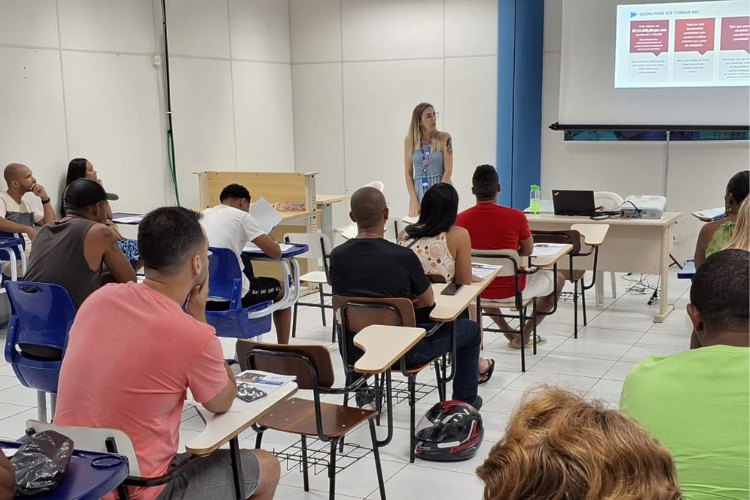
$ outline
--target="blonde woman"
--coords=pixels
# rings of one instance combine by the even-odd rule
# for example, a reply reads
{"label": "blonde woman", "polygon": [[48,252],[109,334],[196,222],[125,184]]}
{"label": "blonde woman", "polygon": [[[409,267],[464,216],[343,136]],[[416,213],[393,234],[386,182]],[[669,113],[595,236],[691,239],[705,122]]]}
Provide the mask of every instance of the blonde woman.
{"label": "blonde woman", "polygon": [[750,197],[749,195],[740,205],[732,238],[725,249],[739,249],[741,250],[750,251],[750,201],[749,203]]}
{"label": "blonde woman", "polygon": [[588,401],[573,393],[561,389],[542,386],[529,390],[511,417],[502,440],[493,446],[486,461],[476,471],[485,486],[483,500],[682,500],[675,463],[666,447],[651,436],[637,421],[621,411],[610,409],[601,401]]}
{"label": "blonde woman", "polygon": [[426,191],[432,186],[441,182],[450,183],[453,166],[453,153],[451,136],[446,132],[438,131],[436,125],[438,114],[431,104],[424,102],[419,104],[414,108],[407,136],[405,140],[405,179],[410,198],[410,205],[409,216],[414,217],[419,214],[421,201]]}

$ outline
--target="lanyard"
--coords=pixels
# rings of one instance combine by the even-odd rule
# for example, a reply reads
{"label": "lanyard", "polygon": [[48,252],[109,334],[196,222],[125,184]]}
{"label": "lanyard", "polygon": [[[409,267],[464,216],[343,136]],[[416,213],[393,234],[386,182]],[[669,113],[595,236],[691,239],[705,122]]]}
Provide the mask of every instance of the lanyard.
{"label": "lanyard", "polygon": [[423,146],[423,143],[420,139],[420,149],[422,160],[423,170],[423,174],[426,175],[427,171],[427,167],[429,164],[429,160],[430,156],[432,139],[430,139],[427,150],[426,152]]}

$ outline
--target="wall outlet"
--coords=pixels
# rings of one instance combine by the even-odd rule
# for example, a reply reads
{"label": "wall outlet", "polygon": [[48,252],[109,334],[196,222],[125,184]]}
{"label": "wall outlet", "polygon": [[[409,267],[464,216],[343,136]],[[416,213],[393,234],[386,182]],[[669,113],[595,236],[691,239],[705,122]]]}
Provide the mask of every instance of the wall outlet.
{"label": "wall outlet", "polygon": [[679,242],[678,241],[678,235],[674,234],[673,237],[673,243]]}
{"label": "wall outlet", "polygon": [[160,66],[162,63],[162,57],[159,55],[153,55],[152,58],[152,65],[156,67]]}

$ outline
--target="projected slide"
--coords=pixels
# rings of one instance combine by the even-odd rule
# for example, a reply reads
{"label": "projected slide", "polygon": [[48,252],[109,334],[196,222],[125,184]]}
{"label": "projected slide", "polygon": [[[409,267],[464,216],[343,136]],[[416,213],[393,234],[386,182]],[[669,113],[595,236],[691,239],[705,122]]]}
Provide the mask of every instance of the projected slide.
{"label": "projected slide", "polygon": [[617,14],[615,72],[615,88],[703,87],[750,86],[750,3],[746,0],[688,2],[657,4],[618,5]]}

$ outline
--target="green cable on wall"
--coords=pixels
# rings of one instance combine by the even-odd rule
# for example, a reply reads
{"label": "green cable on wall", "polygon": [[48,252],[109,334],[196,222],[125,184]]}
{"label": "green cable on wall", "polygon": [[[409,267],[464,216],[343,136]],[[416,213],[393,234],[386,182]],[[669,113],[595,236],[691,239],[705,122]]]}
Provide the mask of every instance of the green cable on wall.
{"label": "green cable on wall", "polygon": [[162,15],[164,38],[164,52],[166,99],[168,125],[167,130],[167,151],[169,168],[174,190],[175,197],[177,206],[180,206],[180,200],[177,179],[175,156],[174,139],[172,121],[171,96],[171,87],[169,65],[169,56],[166,9],[166,0],[161,0],[162,10]]}

